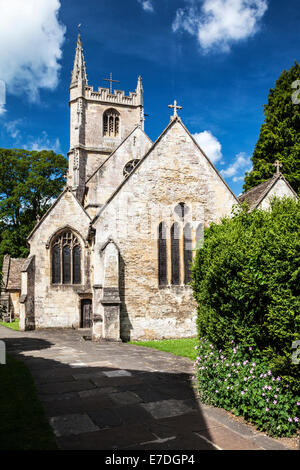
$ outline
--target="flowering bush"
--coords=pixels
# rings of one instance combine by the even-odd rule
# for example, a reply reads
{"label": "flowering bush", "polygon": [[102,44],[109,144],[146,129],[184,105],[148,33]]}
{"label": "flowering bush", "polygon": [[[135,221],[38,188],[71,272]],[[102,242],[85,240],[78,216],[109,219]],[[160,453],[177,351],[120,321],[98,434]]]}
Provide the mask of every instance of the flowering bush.
{"label": "flowering bush", "polygon": [[217,348],[205,338],[201,338],[199,347],[195,347],[198,354],[195,364],[197,375],[198,390],[202,402],[225,409],[245,418],[249,422],[253,423],[258,429],[276,437],[289,437],[295,435],[299,422],[299,415],[300,397],[295,396],[291,391],[288,384],[283,381],[281,377],[273,375],[266,361],[262,359],[257,349],[253,347],[244,347],[237,345],[232,340],[232,347],[225,352]]}

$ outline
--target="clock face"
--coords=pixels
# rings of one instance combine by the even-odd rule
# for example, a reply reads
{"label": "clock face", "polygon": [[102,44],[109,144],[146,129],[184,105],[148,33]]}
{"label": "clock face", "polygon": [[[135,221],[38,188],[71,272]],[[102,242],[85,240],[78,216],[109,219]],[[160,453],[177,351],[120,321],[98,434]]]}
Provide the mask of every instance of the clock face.
{"label": "clock face", "polygon": [[137,164],[140,160],[139,159],[136,159],[129,161],[125,166],[123,170],[123,175],[126,177],[131,173]]}

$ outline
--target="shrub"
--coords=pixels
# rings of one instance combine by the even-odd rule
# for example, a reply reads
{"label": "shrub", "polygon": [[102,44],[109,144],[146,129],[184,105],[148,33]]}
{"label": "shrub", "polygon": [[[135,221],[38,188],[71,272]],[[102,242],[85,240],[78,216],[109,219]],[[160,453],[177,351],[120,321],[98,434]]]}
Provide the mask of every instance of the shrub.
{"label": "shrub", "polygon": [[300,397],[296,397],[289,389],[289,384],[283,384],[281,376],[274,376],[268,366],[267,361],[262,359],[258,350],[253,347],[243,347],[233,344],[226,354],[215,348],[206,338],[201,338],[199,347],[196,347],[198,355],[195,364],[197,372],[197,380],[200,397],[202,402],[225,409],[243,417],[248,421],[256,425],[259,430],[264,431],[275,437],[294,436],[298,428]]}
{"label": "shrub", "polygon": [[236,343],[256,347],[262,358],[266,359],[273,373],[281,376],[295,392],[299,392],[299,365],[292,363],[292,342],[300,338],[300,202],[287,199],[273,199],[270,211],[255,210],[249,214],[246,207],[236,208],[231,218],[224,218],[220,224],[212,224],[205,232],[203,247],[197,251],[193,268],[193,288],[198,307],[197,323],[199,336],[205,336],[220,349],[226,349],[230,344],[230,339],[235,338]]}

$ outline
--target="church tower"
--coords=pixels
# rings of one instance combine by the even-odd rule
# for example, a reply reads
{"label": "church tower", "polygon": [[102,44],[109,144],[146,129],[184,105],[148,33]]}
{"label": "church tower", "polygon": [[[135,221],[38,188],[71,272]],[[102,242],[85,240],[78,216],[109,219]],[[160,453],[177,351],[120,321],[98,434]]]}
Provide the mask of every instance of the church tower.
{"label": "church tower", "polygon": [[138,77],[136,90],[127,96],[123,91],[112,89],[112,75],[108,80],[110,84],[110,88],[99,87],[97,91],[89,86],[80,33],[78,35],[74,63],[71,80],[70,89],[70,149],[68,153],[69,159],[68,184],[76,193],[77,198],[82,201],[84,194],[86,180],[100,165],[108,156],[111,152],[115,150],[129,133],[138,125],[144,131],[144,111],[142,78]]}

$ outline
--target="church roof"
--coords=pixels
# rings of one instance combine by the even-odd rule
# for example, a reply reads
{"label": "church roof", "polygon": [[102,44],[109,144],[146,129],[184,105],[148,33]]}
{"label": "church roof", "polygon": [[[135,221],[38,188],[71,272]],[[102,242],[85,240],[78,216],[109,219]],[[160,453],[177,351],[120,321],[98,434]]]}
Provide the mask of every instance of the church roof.
{"label": "church roof", "polygon": [[3,288],[6,290],[21,290],[21,274],[24,263],[27,260],[23,258],[12,258],[8,255],[5,255],[3,262],[3,270],[2,268],[3,276]]}
{"label": "church roof", "polygon": [[203,150],[202,150],[197,142],[187,129],[182,122],[180,117],[176,116],[177,117],[173,117],[168,125],[157,139],[146,153],[140,160],[129,175],[125,178],[112,194],[106,202],[101,208],[98,213],[91,222],[91,227],[107,206],[114,198],[118,193],[122,187],[126,184],[129,179],[137,170],[141,166],[145,160],[151,153],[171,127],[177,122],[181,124],[184,129],[192,140],[198,149],[199,149],[210,165],[231,193],[238,203],[238,200],[233,192],[212,163]]}
{"label": "church roof", "polygon": [[91,218],[78,199],[77,199],[72,190],[69,186],[66,186],[64,190],[62,192],[54,202],[53,204],[38,222],[33,229],[27,238],[28,242],[32,236],[41,224],[42,224],[49,214],[57,204],[66,192],[70,192],[77,203],[90,220],[91,220]]}
{"label": "church roof", "polygon": [[277,182],[278,180],[282,179],[296,196],[297,196],[293,189],[281,173],[279,172],[271,178],[249,190],[249,191],[239,196],[238,199],[239,203],[247,202],[250,211],[251,211],[258,207],[258,206]]}

